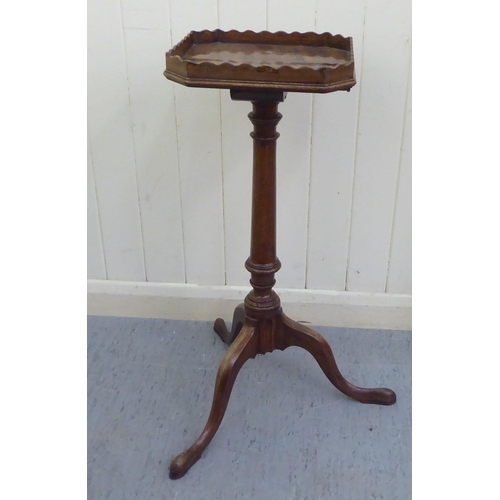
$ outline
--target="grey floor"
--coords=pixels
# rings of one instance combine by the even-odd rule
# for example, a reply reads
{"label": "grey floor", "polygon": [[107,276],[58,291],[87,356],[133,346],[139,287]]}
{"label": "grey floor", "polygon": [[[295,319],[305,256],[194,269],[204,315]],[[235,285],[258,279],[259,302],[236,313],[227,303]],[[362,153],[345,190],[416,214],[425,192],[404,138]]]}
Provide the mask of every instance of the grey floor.
{"label": "grey floor", "polygon": [[296,347],[274,352],[247,362],[238,375],[225,417],[218,432],[202,457],[183,478],[173,481],[167,477],[170,460],[194,442],[204,426],[210,410],[217,368],[227,348],[213,332],[211,323],[129,318],[88,317],[88,500],[168,499],[177,500],[219,499],[300,500],[336,499],[341,500],[363,500],[368,499],[407,500],[411,498],[411,332],[315,327],[330,343],[340,369],[349,381],[365,387],[385,386],[394,389],[399,399],[394,406],[363,405],[346,397],[330,384],[310,354]]}

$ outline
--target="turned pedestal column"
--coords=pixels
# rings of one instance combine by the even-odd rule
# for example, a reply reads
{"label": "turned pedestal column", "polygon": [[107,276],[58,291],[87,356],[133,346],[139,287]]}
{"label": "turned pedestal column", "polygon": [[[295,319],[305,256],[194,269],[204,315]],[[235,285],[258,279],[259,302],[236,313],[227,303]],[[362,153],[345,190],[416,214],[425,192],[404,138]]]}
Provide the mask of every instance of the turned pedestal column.
{"label": "turned pedestal column", "polygon": [[217,431],[225,413],[233,385],[239,370],[248,359],[278,349],[283,350],[290,346],[301,347],[312,354],[327,377],[335,387],[348,396],[363,403],[390,405],[395,403],[396,395],[392,390],[384,388],[370,389],[358,387],[350,383],[341,375],[330,347],[320,334],[290,319],[283,314],[279,297],[273,289],[275,282],[275,273],[282,267],[276,253],[276,143],[279,136],[276,129],[282,116],[278,111],[279,102],[283,102],[286,94],[281,91],[267,90],[261,91],[231,90],[231,99],[251,101],[253,109],[248,115],[255,128],[251,135],[253,139],[253,169],[251,242],[250,255],[244,265],[251,275],[250,283],[252,287],[243,304],[235,309],[231,331],[220,318],[215,321],[214,329],[224,342],[232,344],[222,360],[217,376],[212,407],[206,426],[196,442],[172,461],[170,468],[170,478],[175,479],[182,477],[199,458]]}

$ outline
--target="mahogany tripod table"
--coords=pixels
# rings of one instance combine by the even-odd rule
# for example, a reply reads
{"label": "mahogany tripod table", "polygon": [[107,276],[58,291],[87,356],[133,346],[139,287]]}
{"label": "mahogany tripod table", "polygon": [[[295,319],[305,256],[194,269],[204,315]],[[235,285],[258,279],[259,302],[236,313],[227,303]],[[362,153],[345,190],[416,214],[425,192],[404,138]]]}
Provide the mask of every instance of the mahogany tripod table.
{"label": "mahogany tripod table", "polygon": [[196,442],[173,460],[170,466],[170,479],[181,478],[200,457],[216,433],[224,416],[237,374],[247,360],[277,349],[283,350],[291,346],[298,346],[311,353],[327,377],[336,388],[348,396],[363,403],[391,405],[396,402],[396,394],[388,388],[360,388],[347,381],[340,373],[330,346],[320,334],[290,319],[283,313],[279,297],[273,289],[275,283],[274,274],[282,267],[276,253],[276,142],[279,136],[276,128],[282,116],[278,111],[278,104],[284,101],[287,92],[309,92],[322,93],[350,89],[355,83],[352,39],[328,33],[259,33],[215,30],[191,33],[166,54],[167,69],[164,73],[167,78],[187,86],[229,89],[233,100],[252,101],[253,111],[248,115],[253,125],[253,167],[251,244],[250,255],[245,264],[246,269],[250,272],[252,289],[242,304],[235,308],[231,331],[220,318],[215,321],[214,329],[224,342],[231,344],[222,361],[218,371],[211,411],[206,426]]}

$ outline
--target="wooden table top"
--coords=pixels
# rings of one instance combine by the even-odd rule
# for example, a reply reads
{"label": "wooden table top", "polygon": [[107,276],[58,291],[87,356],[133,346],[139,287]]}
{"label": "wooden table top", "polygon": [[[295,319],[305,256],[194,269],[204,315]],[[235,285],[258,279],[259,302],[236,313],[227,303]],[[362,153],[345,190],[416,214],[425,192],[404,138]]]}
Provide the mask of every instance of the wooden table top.
{"label": "wooden table top", "polygon": [[352,39],[328,33],[288,33],[282,32],[272,33],[265,31],[258,33],[251,31],[240,32],[233,30],[226,32],[220,30],[210,31],[206,30],[199,32],[192,31],[166,54],[166,69],[164,73],[167,78],[187,86],[196,87],[231,89],[280,90],[284,91],[324,93],[339,90],[348,90],[355,84],[354,59],[352,47]]}

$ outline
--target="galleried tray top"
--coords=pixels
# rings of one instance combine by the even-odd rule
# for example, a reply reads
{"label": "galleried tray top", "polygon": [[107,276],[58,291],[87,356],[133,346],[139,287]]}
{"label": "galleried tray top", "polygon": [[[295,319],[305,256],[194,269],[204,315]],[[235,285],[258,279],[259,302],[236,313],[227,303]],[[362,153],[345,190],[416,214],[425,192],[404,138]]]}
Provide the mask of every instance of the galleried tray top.
{"label": "galleried tray top", "polygon": [[187,86],[226,89],[251,89],[322,93],[340,90],[348,90],[355,85],[354,58],[351,38],[346,38],[340,35],[293,32],[289,34],[281,31],[274,33],[265,31],[258,33],[251,31],[240,32],[233,30],[226,32],[219,30],[211,31],[205,30],[200,32],[192,31],[166,54],[166,68],[164,75],[169,79]]}

